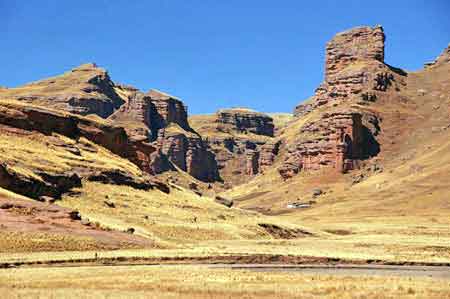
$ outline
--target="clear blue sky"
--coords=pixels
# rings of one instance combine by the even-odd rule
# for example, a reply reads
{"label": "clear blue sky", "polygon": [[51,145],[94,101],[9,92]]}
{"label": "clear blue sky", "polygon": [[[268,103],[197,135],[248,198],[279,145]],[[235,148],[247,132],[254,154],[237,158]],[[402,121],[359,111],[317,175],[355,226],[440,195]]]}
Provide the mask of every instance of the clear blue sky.
{"label": "clear blue sky", "polygon": [[273,112],[290,112],[298,102],[310,96],[323,78],[324,48],[327,41],[336,33],[355,26],[382,24],[387,35],[386,54],[387,63],[410,70],[420,69],[423,63],[435,58],[450,43],[450,1],[443,0],[413,1],[332,1],[196,0],[102,1],[98,0],[50,1],[24,1],[0,0],[0,61],[0,85],[11,87],[61,73],[84,62],[95,62],[108,70],[114,81],[131,84],[145,91],[151,88],[157,88],[182,98],[189,107],[189,113],[210,113],[219,108],[234,106],[246,106],[260,111]]}

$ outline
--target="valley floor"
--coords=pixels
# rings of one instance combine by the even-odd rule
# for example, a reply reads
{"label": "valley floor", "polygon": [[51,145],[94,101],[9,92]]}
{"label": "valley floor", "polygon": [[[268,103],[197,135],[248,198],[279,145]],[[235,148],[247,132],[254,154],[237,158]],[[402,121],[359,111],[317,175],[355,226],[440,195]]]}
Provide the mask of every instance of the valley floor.
{"label": "valley floor", "polygon": [[126,298],[269,298],[436,298],[448,298],[450,294],[450,279],[444,278],[405,276],[394,272],[388,276],[383,276],[378,273],[354,274],[350,271],[341,275],[299,271],[257,271],[250,269],[236,269],[189,265],[158,266],[74,267],[46,268],[28,268],[8,270],[0,270],[0,291],[8,298]]}

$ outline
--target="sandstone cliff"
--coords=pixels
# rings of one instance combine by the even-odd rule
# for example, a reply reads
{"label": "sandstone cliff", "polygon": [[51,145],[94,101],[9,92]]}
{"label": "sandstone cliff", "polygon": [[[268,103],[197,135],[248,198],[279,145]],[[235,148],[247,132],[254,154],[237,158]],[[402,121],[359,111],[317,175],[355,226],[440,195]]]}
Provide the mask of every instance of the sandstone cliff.
{"label": "sandstone cliff", "polygon": [[241,108],[233,108],[231,109],[225,109],[219,110],[216,114],[217,130],[224,132],[232,131],[242,133],[253,133],[259,135],[274,136],[274,128],[273,119],[268,115],[247,109]]}
{"label": "sandstone cliff", "polygon": [[254,176],[264,171],[268,166],[272,165],[278,152],[279,142],[273,140],[275,130],[272,118],[266,114],[243,108],[220,109],[213,115],[199,115],[190,117],[190,122],[199,133],[201,134],[212,149],[216,157],[219,171],[221,177],[225,182],[226,187],[244,182],[249,180]]}
{"label": "sandstone cliff", "polygon": [[[151,90],[145,94],[139,92],[135,93],[119,110],[109,117],[110,120],[123,127],[134,140],[144,140],[152,144],[157,150],[154,155],[160,159],[167,159],[178,168],[203,181],[214,181],[219,180],[215,158],[214,156],[200,136],[190,127],[187,117],[187,110],[182,101],[175,97],[156,90]],[[156,173],[161,173],[165,171],[165,168],[159,169],[155,166]]]}
{"label": "sandstone cliff", "polygon": [[384,46],[385,36],[381,26],[371,27],[359,27],[338,34],[326,45],[325,80],[316,90],[315,95],[305,103],[297,106],[294,113],[297,118],[309,118],[301,128],[296,137],[290,146],[284,164],[278,168],[280,173],[284,178],[290,177],[301,170],[317,170],[323,167],[331,167],[342,173],[358,167],[358,161],[376,155],[379,151],[379,147],[375,137],[380,131],[378,114],[368,108],[381,98],[394,97],[405,84],[406,73],[384,63]]}

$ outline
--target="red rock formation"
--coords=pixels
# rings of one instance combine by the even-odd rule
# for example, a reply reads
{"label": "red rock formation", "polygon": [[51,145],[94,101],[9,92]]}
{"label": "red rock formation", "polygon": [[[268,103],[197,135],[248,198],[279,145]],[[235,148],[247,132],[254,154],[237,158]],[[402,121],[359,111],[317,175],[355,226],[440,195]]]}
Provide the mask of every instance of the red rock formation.
{"label": "red rock formation", "polygon": [[358,161],[374,155],[379,151],[376,141],[368,128],[363,125],[362,119],[363,115],[365,124],[374,127],[374,131],[379,131],[378,118],[374,113],[366,111],[352,111],[349,107],[367,106],[381,98],[387,98],[394,94],[405,85],[405,72],[384,64],[384,44],[385,36],[383,30],[379,25],[373,28],[367,27],[359,27],[338,34],[326,45],[325,80],[316,90],[315,94],[307,103],[296,106],[295,115],[301,117],[314,111],[320,106],[327,106],[329,113],[319,112],[315,120],[307,121],[300,131],[294,146],[290,148],[288,155],[279,171],[282,176],[287,178],[302,170],[316,170],[324,167],[332,167],[341,172],[345,172],[354,168],[358,165]]}
{"label": "red rock formation", "polygon": [[[137,165],[142,169],[152,174],[155,173],[152,163],[151,155],[159,150],[153,145],[141,140],[134,140],[127,134],[124,128],[105,123],[98,122],[90,119],[48,110],[43,108],[31,107],[15,104],[2,104],[0,107],[0,123],[9,126],[26,130],[33,130],[48,135],[56,133],[72,138],[77,139],[83,137],[108,149],[112,152],[131,161]],[[170,169],[170,165],[165,165],[164,170]]]}
{"label": "red rock formation", "polygon": [[165,130],[161,128],[158,143],[161,147],[161,152],[168,157],[170,161],[183,171],[187,171],[186,160],[186,156],[188,148],[188,140],[185,134],[181,133],[165,134]]}
{"label": "red rock formation", "polygon": [[152,103],[150,97],[146,96],[141,93],[137,93],[129,99],[127,103],[121,106],[114,114],[109,117],[110,120],[125,127],[130,133],[135,138],[141,138],[146,139],[150,136],[152,129],[152,117],[156,112]]}
{"label": "red rock formation", "polygon": [[[203,136],[215,155],[219,172],[222,179],[228,184],[237,184],[242,183],[250,179],[261,171],[260,166],[260,152],[264,144],[272,139],[274,132],[274,127],[273,120],[269,115],[242,108],[221,109],[213,115],[199,115],[191,118],[193,126]],[[270,158],[263,156],[264,163],[269,163]]]}
{"label": "red rock formation", "polygon": [[385,35],[381,26],[377,26],[373,28],[367,27],[359,27],[336,34],[334,38],[327,44],[326,49],[325,81],[333,80],[335,76],[347,67],[352,65],[358,61],[366,61],[375,60],[384,63],[384,47]]}
{"label": "red rock formation", "polygon": [[152,89],[147,94],[150,98],[156,110],[156,112],[159,117],[159,124],[160,128],[165,127],[171,123],[176,123],[182,128],[187,131],[192,131],[188,123],[187,116],[187,108],[180,99],[157,90]]}
{"label": "red rock formation", "polygon": [[256,151],[251,149],[247,149],[245,153],[246,161],[246,166],[245,173],[248,175],[256,175],[259,171],[259,162],[258,164],[259,156],[259,152]]}
{"label": "red rock formation", "polygon": [[[174,97],[156,90],[152,90],[146,94],[137,93],[124,105],[115,113],[109,118],[114,122],[124,127],[133,140],[145,142],[150,142],[157,150],[158,154],[153,154],[154,162],[158,163],[166,159],[182,170],[187,172],[191,175],[198,179],[208,181],[213,181],[218,179],[217,167],[214,156],[209,151],[206,145],[198,134],[188,125],[186,108],[180,100]],[[160,174],[160,170],[164,171],[165,167],[161,168],[157,165],[152,165],[150,160],[149,164],[153,166],[152,171]]]}
{"label": "red rock formation", "polygon": [[314,97],[308,103],[298,105],[295,109],[294,114],[298,117],[302,116],[312,111],[317,107],[331,103],[339,104],[340,102],[359,101],[369,103],[374,101],[387,90],[392,88],[397,89],[404,84],[404,72],[398,69],[392,68],[384,63],[384,44],[385,36],[381,26],[377,26],[373,28],[367,27],[359,27],[338,34],[327,44],[326,51],[325,74],[325,81],[317,88]]}
{"label": "red rock formation", "polygon": [[218,130],[227,131],[232,130],[241,133],[245,133],[250,132],[259,135],[273,136],[274,130],[273,119],[269,116],[265,114],[253,111],[248,109],[238,108],[234,108],[232,109],[227,109],[219,110],[216,114],[216,123],[218,123]]}
{"label": "red rock formation", "polygon": [[266,169],[273,165],[275,158],[278,154],[281,143],[281,141],[277,140],[279,141],[270,141],[260,147],[259,154],[259,158],[258,163],[260,172],[262,172]]}
{"label": "red rock formation", "polygon": [[339,111],[340,112],[327,113],[323,114],[321,119],[310,123],[301,129],[301,134],[305,137],[289,148],[287,157],[282,166],[278,169],[280,174],[283,178],[290,178],[301,170],[305,171],[318,170],[324,167],[330,167],[335,169],[339,172],[345,172],[353,169],[358,166],[358,160],[363,158],[365,147],[364,132],[360,113]]}

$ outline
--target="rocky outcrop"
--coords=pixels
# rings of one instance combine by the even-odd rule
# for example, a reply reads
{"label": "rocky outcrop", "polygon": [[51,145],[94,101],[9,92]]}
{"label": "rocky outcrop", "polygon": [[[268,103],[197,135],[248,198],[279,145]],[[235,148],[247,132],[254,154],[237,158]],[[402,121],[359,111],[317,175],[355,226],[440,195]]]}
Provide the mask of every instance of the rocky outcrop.
{"label": "rocky outcrop", "polygon": [[340,112],[326,113],[318,120],[309,123],[301,129],[300,133],[304,138],[298,141],[288,149],[288,154],[285,161],[278,170],[281,176],[286,179],[296,174],[301,170],[305,171],[318,170],[324,167],[334,168],[339,172],[346,172],[355,168],[358,166],[358,160],[363,159],[367,153],[366,130],[362,123],[362,115],[357,112],[352,112],[338,111]]}
{"label": "rocky outcrop", "polygon": [[27,196],[34,199],[39,199],[43,197],[49,197],[59,199],[61,195],[75,187],[81,187],[81,179],[77,174],[73,173],[60,174],[42,173],[38,173],[34,176],[30,176],[26,175],[4,163],[0,164],[0,187],[4,188],[13,192]]}
{"label": "rocky outcrop", "polygon": [[217,164],[214,154],[210,152],[207,146],[198,134],[190,132],[180,131],[182,132],[174,131],[170,126],[168,129],[161,129],[156,143],[161,150],[162,153],[175,165],[180,169],[188,173],[194,177],[200,180],[209,182],[214,181],[219,179]]}
{"label": "rocky outcrop", "polygon": [[172,123],[176,124],[186,131],[192,131],[192,130],[188,123],[187,116],[187,108],[180,99],[170,95],[157,90],[152,89],[147,94],[150,98],[155,108],[156,112],[154,116],[155,127],[158,129],[166,127]]}
{"label": "rocky outcrop", "polygon": [[269,116],[265,114],[242,108],[235,108],[231,109],[227,109],[219,110],[216,114],[216,122],[218,123],[217,130],[226,132],[230,130],[233,130],[240,133],[253,133],[258,135],[273,136],[274,130],[273,119]]}
{"label": "rocky outcrop", "polygon": [[105,118],[110,115],[124,103],[124,99],[116,92],[116,87],[105,70],[96,66],[95,64],[92,63],[79,66],[62,75],[28,84],[20,87],[7,89],[0,91],[0,98],[8,98],[36,104],[73,113],[84,115],[95,114],[101,117]]}
{"label": "rocky outcrop", "polygon": [[384,47],[385,35],[382,26],[375,26],[374,28],[366,27],[359,27],[336,34],[334,38],[327,44],[326,49],[325,76],[325,81],[333,80],[341,71],[359,61],[369,61],[374,60],[384,63]]}
{"label": "rocky outcrop", "polygon": [[158,148],[147,142],[130,138],[124,128],[78,116],[51,111],[43,108],[31,107],[27,107],[21,104],[8,103],[0,105],[0,123],[9,126],[26,130],[33,130],[48,135],[55,133],[63,135],[73,139],[78,139],[82,137],[102,146],[114,153],[133,162],[143,170],[151,174],[170,169],[170,164],[159,163],[157,170],[152,163],[155,159],[154,154],[158,155]]}
{"label": "rocky outcrop", "polygon": [[374,102],[380,96],[389,89],[397,90],[405,84],[404,79],[405,73],[398,69],[389,66],[384,63],[384,45],[385,35],[381,26],[377,26],[373,28],[367,27],[358,27],[338,34],[326,45],[325,80],[316,90],[314,97],[305,104],[301,104],[296,107],[294,111],[295,116],[299,117],[309,113],[318,107],[328,104],[334,104],[338,105],[342,102],[348,102],[352,101],[366,103]]}
{"label": "rocky outcrop", "polygon": [[[187,110],[183,103],[175,97],[155,90],[151,90],[147,94],[137,93],[113,115],[109,119],[121,126],[123,126],[133,140],[137,140],[150,143],[157,149],[158,154],[153,154],[154,162],[150,161],[153,172],[160,173],[160,169],[159,165],[165,160],[169,161],[179,169],[185,171],[196,178],[205,181],[214,181],[219,179],[215,158],[201,138],[189,125],[187,118]],[[166,170],[165,166],[162,171]]]}
{"label": "rocky outcrop", "polygon": [[[293,144],[289,149],[283,165],[278,169],[282,177],[287,178],[292,176],[301,171],[317,170],[323,167],[331,167],[340,172],[345,172],[358,167],[358,161],[376,155],[380,149],[375,137],[380,129],[377,115],[369,109],[361,109],[365,106],[369,106],[380,99],[396,99],[395,95],[405,84],[405,73],[384,63],[384,46],[385,36],[381,26],[371,27],[358,27],[338,34],[326,45],[325,80],[316,90],[315,95],[304,104],[297,106],[295,110],[295,117],[302,117],[317,110],[316,116],[306,122],[301,129]],[[327,106],[320,110],[316,109]]]}
{"label": "rocky outcrop", "polygon": [[260,171],[261,172],[262,172],[274,164],[276,156],[278,155],[281,144],[281,143],[280,139],[276,141],[270,141],[261,146],[259,153],[258,162],[258,167]]}
{"label": "rocky outcrop", "polygon": [[246,168],[245,170],[246,174],[251,176],[256,175],[259,171],[259,152],[251,149],[247,149],[245,153],[246,164]]}
{"label": "rocky outcrop", "polygon": [[128,101],[128,102],[120,107],[114,114],[108,118],[114,122],[126,128],[127,130],[134,139],[151,139],[153,131],[157,130],[154,126],[154,116],[156,115],[156,111],[151,99],[147,96],[137,91]]}
{"label": "rocky outcrop", "polygon": [[267,165],[272,164],[278,151],[273,144],[263,148],[266,143],[272,143],[274,132],[273,118],[265,114],[242,108],[232,108],[230,109],[222,109],[211,115],[197,115],[190,118],[190,122],[194,127],[202,136],[215,155],[220,176],[224,181],[226,186],[231,185],[239,184],[249,180],[254,176],[263,171]]}
{"label": "rocky outcrop", "polygon": [[159,182],[155,181],[148,177],[139,177],[133,176],[121,170],[106,170],[102,171],[99,171],[88,176],[87,178],[89,181],[100,182],[107,184],[120,185],[128,186],[132,187],[136,189],[145,190],[150,190],[155,188],[165,193],[169,193],[170,189],[166,185]]}

